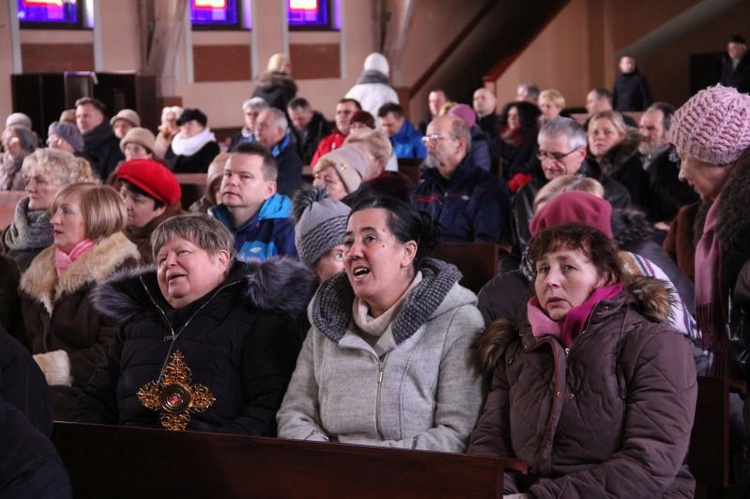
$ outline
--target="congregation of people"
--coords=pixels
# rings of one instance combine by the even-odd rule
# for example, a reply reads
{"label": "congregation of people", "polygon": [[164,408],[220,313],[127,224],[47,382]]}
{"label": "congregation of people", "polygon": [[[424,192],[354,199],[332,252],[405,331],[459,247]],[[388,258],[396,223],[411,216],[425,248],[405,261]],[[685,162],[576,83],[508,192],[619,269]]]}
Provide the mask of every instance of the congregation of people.
{"label": "congregation of people", "polygon": [[[71,497],[65,472],[49,440],[53,420],[222,433],[456,453],[524,460],[529,474],[505,474],[505,497],[692,497],[696,484],[686,463],[698,396],[698,375],[750,380],[750,216],[746,193],[750,184],[750,58],[744,38],[732,36],[721,83],[702,90],[681,106],[655,101],[634,56],[622,56],[613,89],[594,88],[585,96],[586,112],[571,113],[572,96],[524,82],[505,104],[488,88],[477,88],[468,104],[455,101],[443,88],[429,91],[427,117],[412,124],[391,83],[389,62],[378,52],[367,57],[356,85],[329,110],[315,109],[313,96],[299,96],[288,55],[274,54],[249,99],[237,107],[240,130],[221,143],[201,108],[164,107],[158,131],[143,128],[137,111],[123,108],[111,116],[99,99],[82,97],[43,133],[22,112],[8,115],[2,135],[0,190],[25,191],[0,239],[0,442],[23,467],[15,479],[11,457],[0,457],[0,492],[25,497],[32,486],[43,496]],[[438,258],[441,243],[495,243],[500,261],[498,273],[476,294],[462,286],[459,268]],[[735,446],[732,463],[735,480],[745,481],[743,400],[734,396],[729,424]],[[205,190],[193,204],[184,206],[180,174],[205,174]],[[418,182],[401,167],[418,164]]]}

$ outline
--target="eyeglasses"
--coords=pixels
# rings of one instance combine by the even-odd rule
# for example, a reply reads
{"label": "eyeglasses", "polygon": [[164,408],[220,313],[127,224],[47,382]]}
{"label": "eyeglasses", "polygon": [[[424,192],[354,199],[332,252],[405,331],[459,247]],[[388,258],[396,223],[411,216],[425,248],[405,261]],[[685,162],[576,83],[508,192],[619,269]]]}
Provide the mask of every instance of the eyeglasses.
{"label": "eyeglasses", "polygon": [[422,137],[421,140],[422,144],[426,146],[429,143],[435,144],[439,142],[441,140],[449,140],[452,138],[448,137],[444,137],[438,134],[432,134]]}
{"label": "eyeglasses", "polygon": [[579,149],[573,149],[567,153],[551,152],[538,151],[537,158],[541,161],[545,161],[543,160],[548,159],[559,162],[569,155],[578,150]]}

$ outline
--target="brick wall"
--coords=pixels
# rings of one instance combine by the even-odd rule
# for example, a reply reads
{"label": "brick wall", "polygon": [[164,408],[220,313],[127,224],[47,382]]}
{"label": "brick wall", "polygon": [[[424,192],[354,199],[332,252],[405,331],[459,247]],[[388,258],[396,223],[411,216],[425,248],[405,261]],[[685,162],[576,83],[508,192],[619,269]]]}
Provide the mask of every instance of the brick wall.
{"label": "brick wall", "polygon": [[250,45],[243,45],[238,44],[234,45],[193,45],[194,78],[196,82],[243,81],[249,81],[251,77],[251,66]]}
{"label": "brick wall", "polygon": [[94,71],[94,64],[93,45],[88,43],[66,44],[58,44],[22,43],[21,48],[23,73],[61,73],[65,71]]}

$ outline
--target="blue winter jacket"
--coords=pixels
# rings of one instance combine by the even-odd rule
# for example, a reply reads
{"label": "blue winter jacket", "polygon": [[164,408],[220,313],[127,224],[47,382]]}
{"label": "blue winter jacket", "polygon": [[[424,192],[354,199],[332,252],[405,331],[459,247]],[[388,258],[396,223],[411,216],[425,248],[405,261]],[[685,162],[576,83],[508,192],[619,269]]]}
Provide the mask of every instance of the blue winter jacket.
{"label": "blue winter jacket", "polygon": [[294,223],[291,217],[292,201],[287,197],[277,193],[263,203],[259,211],[237,230],[232,227],[231,220],[227,207],[222,204],[215,207],[211,213],[230,230],[234,237],[234,244],[238,259],[242,261],[262,261],[273,256],[282,255],[297,257],[295,242]]}
{"label": "blue winter jacket", "polygon": [[406,119],[400,131],[390,138],[392,144],[397,158],[424,158],[426,155],[426,147],[421,143],[422,134]]}
{"label": "blue winter jacket", "polygon": [[424,172],[421,183],[410,193],[410,201],[420,211],[427,212],[434,222],[442,227],[442,239],[446,241],[484,241],[500,243],[503,239],[508,223],[509,195],[505,181],[473,165],[467,155],[458,166],[452,178],[448,181],[441,176],[437,169],[429,169]]}

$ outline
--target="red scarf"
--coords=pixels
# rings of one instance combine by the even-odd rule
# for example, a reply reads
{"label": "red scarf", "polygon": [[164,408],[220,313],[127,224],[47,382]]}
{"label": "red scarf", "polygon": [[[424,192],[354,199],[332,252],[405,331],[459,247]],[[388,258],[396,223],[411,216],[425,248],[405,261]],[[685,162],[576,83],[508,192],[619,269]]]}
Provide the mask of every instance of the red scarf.
{"label": "red scarf", "polygon": [[624,286],[621,282],[616,284],[606,285],[596,289],[586,301],[570,310],[562,323],[554,321],[540,307],[538,299],[534,296],[527,304],[528,319],[532,329],[532,334],[536,337],[551,335],[557,338],[565,348],[569,347],[574,339],[582,333],[588,319],[594,308],[599,302],[611,299],[622,293]]}

